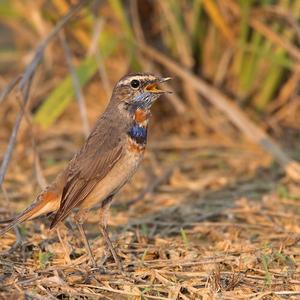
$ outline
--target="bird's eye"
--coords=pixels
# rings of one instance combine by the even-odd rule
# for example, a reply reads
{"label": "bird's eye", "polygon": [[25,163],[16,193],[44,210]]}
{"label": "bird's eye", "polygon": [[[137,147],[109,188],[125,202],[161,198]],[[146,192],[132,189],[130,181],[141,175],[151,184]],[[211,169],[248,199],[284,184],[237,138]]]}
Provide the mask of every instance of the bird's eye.
{"label": "bird's eye", "polygon": [[140,81],[138,80],[134,80],[136,79],[132,80],[130,84],[131,84],[131,87],[136,89],[137,88],[140,86]]}

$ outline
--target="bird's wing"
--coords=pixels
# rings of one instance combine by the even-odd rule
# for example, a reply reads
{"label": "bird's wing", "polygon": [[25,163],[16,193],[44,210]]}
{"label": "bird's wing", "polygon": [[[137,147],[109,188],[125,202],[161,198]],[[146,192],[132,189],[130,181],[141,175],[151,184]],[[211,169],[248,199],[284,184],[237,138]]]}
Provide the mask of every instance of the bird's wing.
{"label": "bird's wing", "polygon": [[51,229],[59,222],[65,219],[73,208],[78,207],[92,191],[99,182],[107,175],[114,165],[118,162],[122,155],[123,149],[120,137],[111,129],[105,132],[96,129],[91,134],[80,152],[76,154],[70,162],[67,172],[67,178],[66,183],[63,189],[60,206],[55,215],[50,227]]}

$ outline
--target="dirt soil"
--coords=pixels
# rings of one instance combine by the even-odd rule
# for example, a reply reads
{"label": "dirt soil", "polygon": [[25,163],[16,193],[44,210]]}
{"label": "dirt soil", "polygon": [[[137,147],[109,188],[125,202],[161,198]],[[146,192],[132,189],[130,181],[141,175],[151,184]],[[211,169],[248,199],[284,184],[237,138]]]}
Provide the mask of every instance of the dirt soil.
{"label": "dirt soil", "polygon": [[[267,168],[270,164],[269,158],[258,149],[246,143],[220,146],[213,138],[197,142],[190,140],[182,141],[173,135],[157,141],[154,132],[143,164],[132,180],[116,198],[109,221],[111,237],[126,270],[121,275],[112,257],[108,255],[97,225],[97,210],[92,211],[86,228],[98,266],[94,269],[90,263],[79,235],[71,220],[61,225],[57,231],[49,231],[50,216],[23,224],[1,238],[0,277],[0,298],[5,299],[199,299],[300,299],[300,234],[299,217],[300,205],[299,198],[300,190],[299,185],[289,182],[277,165]],[[5,219],[26,206],[39,189],[27,162],[17,164],[13,163],[7,176],[1,200],[1,219]],[[39,152],[43,154],[42,164],[46,178],[54,177],[81,142],[80,138],[68,141],[63,137],[63,130],[50,133],[39,142]],[[24,149],[20,143],[16,151],[18,156]],[[67,127],[66,122],[59,124],[59,128]]]}

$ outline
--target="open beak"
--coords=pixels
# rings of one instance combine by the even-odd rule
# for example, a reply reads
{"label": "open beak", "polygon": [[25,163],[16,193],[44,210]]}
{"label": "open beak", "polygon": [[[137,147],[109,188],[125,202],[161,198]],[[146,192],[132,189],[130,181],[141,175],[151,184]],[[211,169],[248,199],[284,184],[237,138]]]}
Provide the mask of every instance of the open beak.
{"label": "open beak", "polygon": [[145,91],[147,91],[153,93],[172,93],[169,91],[163,90],[159,88],[159,84],[167,81],[171,79],[171,77],[165,77],[167,78],[162,78],[160,79],[156,82],[150,84],[145,87]]}

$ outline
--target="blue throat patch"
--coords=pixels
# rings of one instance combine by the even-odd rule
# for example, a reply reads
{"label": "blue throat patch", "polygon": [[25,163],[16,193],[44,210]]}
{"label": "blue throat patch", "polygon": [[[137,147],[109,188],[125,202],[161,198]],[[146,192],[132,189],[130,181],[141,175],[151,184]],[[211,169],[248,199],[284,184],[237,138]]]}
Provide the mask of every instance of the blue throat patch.
{"label": "blue throat patch", "polygon": [[142,127],[137,124],[133,124],[135,125],[130,129],[128,133],[131,138],[136,142],[139,144],[145,144],[147,139],[147,127]]}
{"label": "blue throat patch", "polygon": [[152,96],[150,92],[146,93],[140,94],[135,97],[131,103],[130,108],[130,110],[133,114],[138,108],[145,109],[150,108],[151,104],[152,104],[151,97]]}

